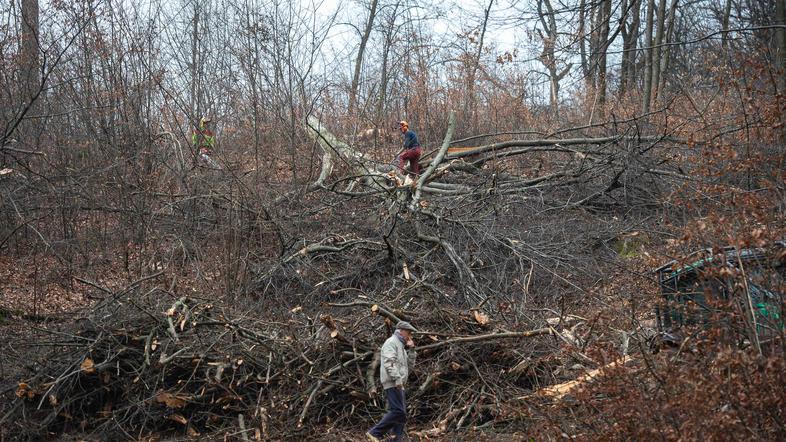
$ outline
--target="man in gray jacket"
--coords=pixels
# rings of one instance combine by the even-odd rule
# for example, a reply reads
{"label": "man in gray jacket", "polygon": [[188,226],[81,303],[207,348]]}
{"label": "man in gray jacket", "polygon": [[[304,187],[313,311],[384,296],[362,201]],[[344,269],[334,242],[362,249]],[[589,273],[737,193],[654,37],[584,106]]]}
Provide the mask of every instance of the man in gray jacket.
{"label": "man in gray jacket", "polygon": [[380,442],[389,431],[395,436],[394,441],[400,441],[404,432],[406,421],[406,410],[405,387],[410,369],[414,364],[416,356],[415,350],[406,350],[414,347],[412,332],[417,331],[411,324],[405,321],[399,321],[394,334],[386,340],[381,349],[380,377],[385,393],[388,405],[388,411],[378,423],[365,434],[370,442]]}

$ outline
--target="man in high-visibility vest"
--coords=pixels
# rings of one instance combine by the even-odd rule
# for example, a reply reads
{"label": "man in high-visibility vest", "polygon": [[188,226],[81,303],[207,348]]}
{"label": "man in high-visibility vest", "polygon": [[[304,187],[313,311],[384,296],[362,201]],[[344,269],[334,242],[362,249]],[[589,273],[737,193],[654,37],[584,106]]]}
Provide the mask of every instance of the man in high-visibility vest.
{"label": "man in high-visibility vest", "polygon": [[192,131],[192,144],[198,151],[199,157],[212,167],[219,168],[218,164],[211,157],[212,150],[215,143],[215,137],[212,128],[212,123],[211,119],[207,117],[204,117],[200,120],[199,127]]}

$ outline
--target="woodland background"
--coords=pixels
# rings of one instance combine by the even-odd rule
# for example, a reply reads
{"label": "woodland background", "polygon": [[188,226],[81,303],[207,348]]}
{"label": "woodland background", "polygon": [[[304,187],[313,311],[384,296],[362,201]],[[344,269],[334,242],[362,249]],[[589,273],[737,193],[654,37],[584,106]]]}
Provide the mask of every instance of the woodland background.
{"label": "woodland background", "polygon": [[[654,308],[661,294],[652,269],[704,247],[762,247],[785,237],[786,14],[783,0],[535,0],[450,4],[418,0],[378,0],[329,3],[247,0],[53,1],[16,0],[0,4],[0,394],[0,437],[12,439],[205,437],[274,440],[359,440],[384,409],[373,393],[374,353],[397,319],[409,319],[422,331],[415,339],[422,351],[411,389],[409,434],[412,440],[541,439],[776,439],[786,431],[783,328],[764,341],[738,302],[719,306],[734,327],[697,327],[679,348],[653,352]],[[383,175],[400,143],[396,129],[400,119],[407,119],[425,147],[422,166],[435,166],[415,187],[397,187]],[[198,162],[189,135],[202,116],[211,116],[217,127],[216,170]],[[563,398],[540,394],[543,390],[625,357],[632,358]],[[493,335],[473,342],[456,338]],[[471,148],[438,153],[446,146]]]}

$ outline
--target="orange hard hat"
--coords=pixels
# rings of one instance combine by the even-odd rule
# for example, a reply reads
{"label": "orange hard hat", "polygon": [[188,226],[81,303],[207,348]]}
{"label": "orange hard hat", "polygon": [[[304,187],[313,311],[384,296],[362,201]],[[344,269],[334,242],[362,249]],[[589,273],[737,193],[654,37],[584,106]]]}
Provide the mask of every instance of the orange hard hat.
{"label": "orange hard hat", "polygon": [[402,120],[401,122],[400,120],[399,126],[408,127],[409,127],[409,125],[407,121]]}

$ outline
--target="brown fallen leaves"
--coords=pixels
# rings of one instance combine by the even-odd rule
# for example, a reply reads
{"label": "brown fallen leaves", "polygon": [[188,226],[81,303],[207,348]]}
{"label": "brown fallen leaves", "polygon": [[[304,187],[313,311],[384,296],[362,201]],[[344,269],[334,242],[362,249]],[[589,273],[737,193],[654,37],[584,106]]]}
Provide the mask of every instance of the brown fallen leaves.
{"label": "brown fallen leaves", "polygon": [[80,368],[83,373],[88,374],[92,374],[96,372],[96,370],[94,362],[91,358],[85,358],[85,360],[81,363]]}
{"label": "brown fallen leaves", "polygon": [[25,398],[31,399],[35,396],[35,392],[27,383],[21,382],[18,386],[15,393],[16,397],[21,398]]}
{"label": "brown fallen leaves", "polygon": [[180,395],[169,393],[170,392],[161,391],[156,395],[155,400],[156,402],[164,404],[170,408],[176,409],[183,408],[186,404],[189,397],[184,395]]}
{"label": "brown fallen leaves", "polygon": [[479,325],[486,325],[488,324],[490,320],[488,315],[483,312],[479,310],[472,310],[472,313],[474,318]]}

